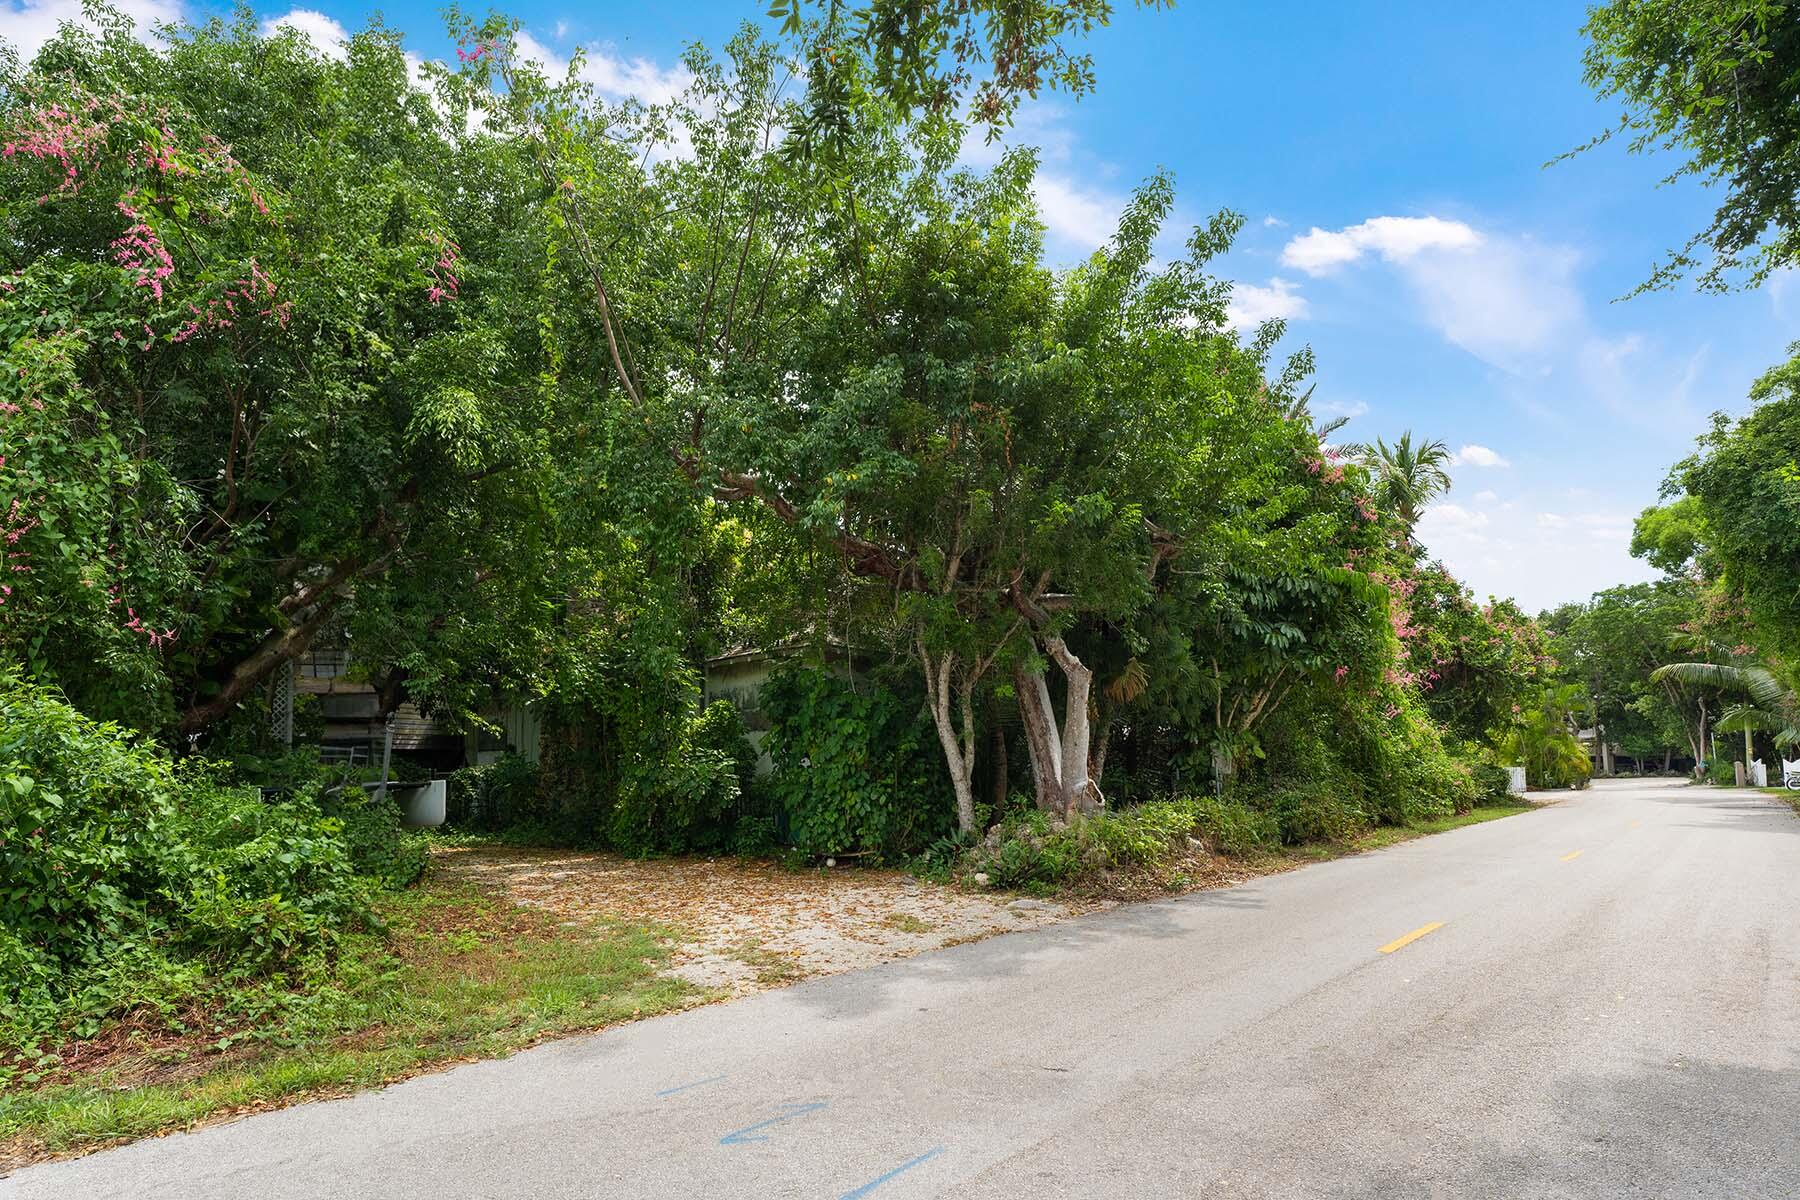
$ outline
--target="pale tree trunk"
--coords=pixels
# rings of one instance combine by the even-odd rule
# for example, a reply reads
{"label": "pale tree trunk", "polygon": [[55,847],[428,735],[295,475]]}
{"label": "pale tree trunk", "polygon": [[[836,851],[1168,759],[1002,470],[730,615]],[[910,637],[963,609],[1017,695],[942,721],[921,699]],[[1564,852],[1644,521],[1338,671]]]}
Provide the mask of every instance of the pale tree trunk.
{"label": "pale tree trunk", "polygon": [[1708,748],[1708,715],[1705,701],[1703,696],[1698,702],[1699,720],[1698,741],[1695,754],[1695,766],[1694,770],[1696,778],[1703,777],[1701,763],[1709,757],[1706,752]]}
{"label": "pale tree trunk", "polygon": [[[923,666],[928,698],[939,739],[951,775],[956,804],[959,829],[965,833],[976,832],[972,780],[975,756],[972,693],[974,682],[971,672],[964,672],[959,681],[955,671],[956,655],[946,650],[936,664],[922,642],[918,647]],[[952,714],[953,704],[961,716],[962,731],[956,729]]]}
{"label": "pale tree trunk", "polygon": [[1092,727],[1089,709],[1093,672],[1057,637],[1044,637],[1043,644],[1065,677],[1066,686],[1064,716],[1059,728],[1044,672],[1020,667],[1015,670],[1015,687],[1025,728],[1039,807],[1068,817],[1080,812],[1093,812],[1100,807],[1099,791],[1089,775]]}
{"label": "pale tree trunk", "polygon": [[1064,675],[1066,684],[1065,709],[1062,740],[1062,776],[1064,813],[1089,812],[1099,809],[1098,791],[1089,776],[1092,729],[1090,703],[1093,675],[1092,670],[1070,651],[1060,637],[1046,637],[1043,642]]}
{"label": "pale tree trunk", "polygon": [[1102,717],[1093,755],[1090,776],[1096,786],[1102,782],[1114,724],[1114,716],[1110,709]]}
{"label": "pale tree trunk", "polygon": [[1043,669],[1027,669],[1022,663],[1014,669],[1015,689],[1026,739],[1037,808],[1048,811],[1059,811],[1061,792],[1060,777],[1061,745]]}

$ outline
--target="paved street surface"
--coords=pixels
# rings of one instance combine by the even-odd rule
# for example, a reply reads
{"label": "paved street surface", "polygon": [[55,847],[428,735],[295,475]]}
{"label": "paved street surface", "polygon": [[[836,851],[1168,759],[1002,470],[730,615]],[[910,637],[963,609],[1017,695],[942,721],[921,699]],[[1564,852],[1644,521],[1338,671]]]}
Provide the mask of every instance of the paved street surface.
{"label": "paved street surface", "polygon": [[1764,796],[1659,784],[1606,784],[1540,811],[1179,900],[1125,908],[561,1043],[336,1102],[313,1104],[20,1172],[0,1184],[0,1197],[431,1197],[875,1197],[1561,1197],[1800,1197],[1800,818]]}

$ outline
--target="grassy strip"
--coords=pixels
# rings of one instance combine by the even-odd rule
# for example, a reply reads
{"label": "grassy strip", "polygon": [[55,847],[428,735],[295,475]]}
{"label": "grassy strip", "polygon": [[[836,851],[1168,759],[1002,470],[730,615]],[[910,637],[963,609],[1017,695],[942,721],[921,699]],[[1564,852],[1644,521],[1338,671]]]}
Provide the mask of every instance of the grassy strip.
{"label": "grassy strip", "polygon": [[1403,826],[1380,826],[1342,840],[1313,842],[1233,856],[1185,852],[1173,846],[1169,860],[1101,873],[1100,877],[1075,880],[1065,892],[1073,896],[1129,901],[1219,888],[1321,862],[1383,848],[1421,837],[1528,812],[1541,806],[1528,803],[1476,807],[1469,812]]}
{"label": "grassy strip", "polygon": [[1764,794],[1772,796],[1782,800],[1793,808],[1797,814],[1800,814],[1800,792],[1792,791],[1782,787],[1767,787],[1759,790]]}
{"label": "grassy strip", "polygon": [[1330,858],[1381,848],[1417,838],[1531,811],[1540,806],[1530,803],[1512,803],[1479,807],[1464,813],[1403,826],[1385,826],[1376,828],[1346,843],[1327,844],[1321,857]]}
{"label": "grassy strip", "polygon": [[688,984],[656,974],[668,951],[664,931],[643,925],[604,922],[568,928],[553,917],[462,887],[428,881],[384,902],[390,938],[360,937],[348,947],[331,979],[310,981],[292,1008],[235,1042],[204,1029],[175,1036],[162,1029],[122,1031],[103,1049],[81,1046],[82,1058],[49,1082],[0,1094],[0,1169],[183,1127],[214,1117],[375,1086],[448,1062],[504,1055],[553,1036],[592,1029],[684,1007],[701,994]]}

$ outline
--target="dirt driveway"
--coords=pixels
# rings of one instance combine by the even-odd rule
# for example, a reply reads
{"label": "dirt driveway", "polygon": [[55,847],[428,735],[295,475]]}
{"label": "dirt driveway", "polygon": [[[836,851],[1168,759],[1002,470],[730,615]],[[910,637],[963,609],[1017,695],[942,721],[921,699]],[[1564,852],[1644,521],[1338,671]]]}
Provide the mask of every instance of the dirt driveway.
{"label": "dirt driveway", "polygon": [[1100,905],[975,894],[923,881],[899,871],[853,868],[787,870],[773,863],[727,859],[630,860],[610,854],[479,846],[434,851],[433,866],[444,878],[466,881],[577,923],[609,918],[660,923],[674,931],[670,973],[731,997],[812,977],[850,970],[996,934],[1046,925]]}

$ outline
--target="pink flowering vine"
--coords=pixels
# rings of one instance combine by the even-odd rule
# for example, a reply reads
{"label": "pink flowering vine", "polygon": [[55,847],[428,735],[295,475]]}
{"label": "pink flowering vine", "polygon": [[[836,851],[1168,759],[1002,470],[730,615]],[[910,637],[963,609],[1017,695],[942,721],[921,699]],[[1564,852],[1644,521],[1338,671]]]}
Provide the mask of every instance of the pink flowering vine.
{"label": "pink flowering vine", "polygon": [[433,245],[433,257],[428,257],[422,268],[429,282],[427,297],[434,306],[447,298],[456,299],[459,291],[459,280],[456,274],[460,252],[459,244],[439,234],[431,233],[426,236]]}
{"label": "pink flowering vine", "polygon": [[208,299],[204,307],[191,301],[186,305],[190,316],[171,334],[171,341],[179,344],[204,331],[230,329],[247,315],[273,320],[282,328],[286,328],[291,318],[291,301],[276,301],[277,287],[272,278],[252,258],[248,275],[229,286],[222,297]]}
{"label": "pink flowering vine", "polygon": [[90,97],[84,104],[65,106],[59,103],[24,108],[0,145],[0,159],[34,159],[50,167],[58,183],[54,191],[37,197],[41,205],[56,195],[71,195],[80,190],[84,171],[107,139],[112,122],[124,113],[116,100],[106,104]]}
{"label": "pink flowering vine", "polygon": [[[38,520],[23,513],[20,499],[14,498],[0,522],[0,573],[0,578],[29,572],[29,554],[16,548],[23,535],[39,524]],[[10,584],[0,582],[0,606],[11,600],[12,588]]]}
{"label": "pink flowering vine", "polygon": [[134,273],[134,285],[149,289],[156,300],[164,298],[164,282],[174,271],[173,260],[166,247],[154,229],[144,221],[138,210],[121,200],[117,205],[119,211],[135,222],[122,235],[111,243],[114,259],[122,267]]}

